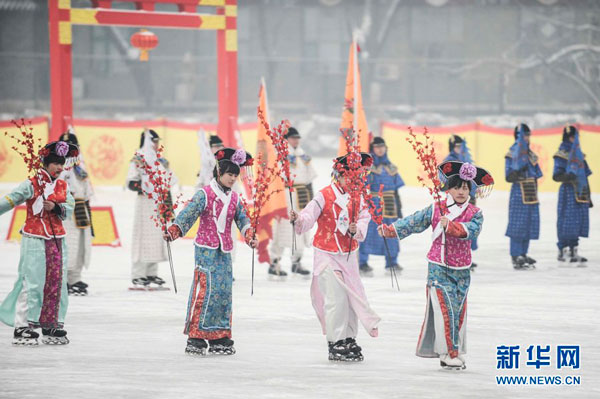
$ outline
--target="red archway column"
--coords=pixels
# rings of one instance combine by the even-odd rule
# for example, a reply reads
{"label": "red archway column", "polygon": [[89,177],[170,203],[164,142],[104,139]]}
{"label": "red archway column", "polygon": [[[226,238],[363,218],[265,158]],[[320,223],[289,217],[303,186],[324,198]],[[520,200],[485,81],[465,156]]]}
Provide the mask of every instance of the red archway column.
{"label": "red archway column", "polygon": [[48,4],[49,10],[50,69],[51,101],[51,114],[52,118],[49,139],[50,141],[57,140],[66,129],[65,118],[71,119],[73,114],[72,97],[72,69],[71,46],[72,41],[71,30],[71,25],[68,21],[68,13],[70,13],[70,1],[58,0],[49,0]]}
{"label": "red archway column", "polygon": [[223,139],[225,146],[237,147],[237,141],[235,137],[235,126],[238,119],[238,84],[237,61],[237,0],[226,0],[225,7],[221,7],[217,8],[217,15],[225,15],[225,29],[217,31],[217,63],[218,85],[218,116],[219,116],[217,129],[219,136]]}

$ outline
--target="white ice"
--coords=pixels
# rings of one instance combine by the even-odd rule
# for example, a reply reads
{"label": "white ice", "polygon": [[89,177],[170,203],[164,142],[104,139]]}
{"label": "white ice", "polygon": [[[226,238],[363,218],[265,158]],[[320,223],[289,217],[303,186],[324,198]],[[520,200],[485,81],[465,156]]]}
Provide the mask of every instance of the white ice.
{"label": "white ice", "polygon": [[[284,283],[267,280],[266,265],[256,265],[254,296],[250,296],[251,249],[239,244],[235,267],[233,331],[237,354],[230,357],[195,358],[184,355],[186,337],[182,333],[187,300],[193,269],[193,243],[183,239],[172,244],[179,292],[128,292],[130,280],[130,252],[134,194],[122,188],[97,188],[93,205],[112,205],[123,244],[120,248],[94,247],[90,269],[84,272],[84,281],[89,282],[89,297],[71,297],[66,325],[71,343],[63,347],[12,348],[12,327],[0,327],[0,398],[60,397],[65,398],[329,398],[501,398],[600,397],[600,353],[598,320],[600,273],[600,219],[598,207],[592,209],[590,238],[581,240],[580,252],[590,260],[587,268],[559,268],[556,259],[556,193],[541,194],[541,238],[531,242],[530,255],[538,260],[535,271],[514,271],[511,267],[506,232],[508,193],[497,191],[479,203],[486,218],[474,258],[479,266],[473,274],[468,300],[468,340],[467,369],[462,372],[441,371],[438,360],[415,357],[415,346],[424,316],[426,271],[425,255],[429,244],[430,231],[409,237],[401,243],[400,292],[392,288],[381,257],[374,257],[369,261],[376,271],[375,277],[363,279],[372,308],[382,317],[379,338],[371,338],[361,329],[358,338],[366,360],[359,364],[331,364],[327,359],[327,346],[310,303],[309,281],[290,276]],[[495,375],[581,375],[581,386],[497,386]],[[20,245],[0,241],[0,299],[11,291],[17,272]],[[556,369],[554,352],[557,344],[581,345],[581,369]],[[511,371],[496,370],[496,347],[500,345],[521,345],[520,369]],[[538,370],[526,365],[528,345],[552,345],[552,365]],[[421,188],[404,188],[400,190],[405,215],[425,207],[431,200]],[[316,160],[321,174],[316,189],[328,183],[329,159]],[[0,216],[0,236],[6,236],[11,213]],[[160,275],[172,284],[167,263],[160,267]],[[0,197],[6,194],[15,184],[0,184]],[[303,258],[304,265],[311,267],[312,249]],[[600,195],[594,195],[594,202],[600,206]],[[289,259],[283,268],[289,271]]]}

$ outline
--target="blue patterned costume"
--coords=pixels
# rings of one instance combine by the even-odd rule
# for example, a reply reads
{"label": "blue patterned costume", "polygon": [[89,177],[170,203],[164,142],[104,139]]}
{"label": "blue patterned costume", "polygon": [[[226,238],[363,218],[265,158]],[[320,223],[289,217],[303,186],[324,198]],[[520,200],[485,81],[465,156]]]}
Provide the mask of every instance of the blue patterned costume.
{"label": "blue patterned costume", "polygon": [[512,183],[509,204],[509,222],[505,235],[510,237],[510,255],[515,257],[527,254],[530,240],[539,238],[540,219],[539,214],[539,203],[537,197],[537,180],[543,175],[538,163],[538,157],[529,149],[529,145],[520,134],[517,140],[505,157],[505,173],[506,181]]}
{"label": "blue patterned costume", "polygon": [[[424,357],[437,357],[444,354],[449,354],[453,357],[466,352],[466,320],[467,296],[470,283],[470,269],[449,267],[429,261],[428,266],[427,289],[427,301],[425,318],[417,347],[417,356]],[[433,204],[426,208],[402,219],[396,221],[393,225],[400,240],[405,238],[414,233],[420,233],[431,227],[433,215]],[[462,224],[468,235],[466,239],[477,238],[481,230],[483,222],[483,214],[479,211],[467,222]]]}
{"label": "blue patterned costume", "polygon": [[[383,213],[383,224],[390,224],[402,217],[400,200],[397,190],[405,185],[399,173],[396,166],[389,161],[387,153],[380,158],[371,152],[374,162],[368,177],[368,185],[370,190],[373,195],[374,206],[379,207],[381,199],[375,195],[379,190],[381,185],[383,185],[383,196],[389,201],[382,207]],[[377,224],[371,220],[369,224],[366,240],[361,243],[359,250],[359,265],[367,264],[369,254],[385,256],[386,262],[386,269],[397,264],[397,259],[400,249],[398,240],[387,240],[388,247],[390,256],[388,258],[383,239],[377,232]]]}
{"label": "blue patterned costume", "polygon": [[590,193],[587,177],[592,173],[579,148],[579,139],[577,134],[575,143],[571,143],[568,139],[563,139],[558,151],[554,156],[554,162],[553,179],[562,183],[559,190],[557,224],[558,245],[559,250],[568,247],[572,249],[578,246],[579,237],[588,237],[589,231],[589,221]]}
{"label": "blue patterned costume", "polygon": [[[231,253],[223,252],[221,247],[214,249],[195,245],[195,265],[194,280],[190,292],[184,333],[188,334],[190,338],[207,339],[231,338],[232,296],[232,285],[233,279]],[[199,190],[185,207],[177,216],[174,222],[181,230],[183,236],[191,228],[199,217],[206,211],[213,212],[206,207],[206,195],[204,190]],[[239,201],[235,212],[234,221],[241,232],[250,222],[242,205]],[[200,224],[199,229],[207,228]]]}

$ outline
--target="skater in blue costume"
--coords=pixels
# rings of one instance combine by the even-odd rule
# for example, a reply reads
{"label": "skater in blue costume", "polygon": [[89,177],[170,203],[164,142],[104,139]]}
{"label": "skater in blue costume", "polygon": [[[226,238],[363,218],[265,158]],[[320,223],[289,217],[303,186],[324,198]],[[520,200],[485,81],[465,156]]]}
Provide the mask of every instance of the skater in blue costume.
{"label": "skater in blue costume", "polygon": [[529,241],[538,239],[540,222],[538,192],[538,185],[537,180],[543,176],[538,161],[538,157],[530,148],[530,141],[531,131],[526,124],[519,124],[514,131],[515,142],[505,156],[505,175],[506,181],[512,183],[509,204],[509,222],[505,236],[510,237],[510,252],[513,266],[515,270],[525,270],[535,268],[536,260],[528,256]]}
{"label": "skater in blue costume", "polygon": [[577,127],[570,125],[563,129],[563,138],[558,151],[554,156],[553,180],[562,183],[559,190],[557,217],[557,230],[558,240],[557,245],[559,250],[558,259],[562,263],[568,259],[570,263],[575,263],[581,266],[586,266],[587,259],[578,254],[579,237],[588,237],[589,231],[589,209],[592,205],[588,177],[592,173],[581,150],[579,139],[579,133]]}
{"label": "skater in blue costume", "polygon": [[[373,194],[373,202],[377,207],[383,199],[383,222],[390,225],[402,216],[400,198],[398,194],[398,189],[405,185],[396,167],[388,158],[386,142],[380,137],[375,137],[369,148],[374,160],[368,179],[369,188]],[[385,268],[389,271],[392,267],[397,271],[403,270],[396,260],[400,251],[399,240],[387,240],[389,254],[385,248],[383,238],[378,235],[376,222],[370,221],[366,240],[361,243],[359,250],[359,266],[362,276],[373,276],[373,268],[367,264],[369,254],[384,256],[386,263]],[[383,185],[382,199],[374,194],[379,192],[380,185]]]}

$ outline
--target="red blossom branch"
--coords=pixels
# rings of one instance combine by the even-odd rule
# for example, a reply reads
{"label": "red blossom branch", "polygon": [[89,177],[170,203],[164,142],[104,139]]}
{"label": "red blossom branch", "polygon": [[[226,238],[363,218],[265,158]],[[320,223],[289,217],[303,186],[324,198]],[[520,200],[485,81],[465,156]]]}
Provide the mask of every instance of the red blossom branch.
{"label": "red blossom branch", "polygon": [[294,179],[291,175],[290,168],[288,141],[283,137],[286,135],[290,125],[289,121],[285,120],[281,121],[278,126],[272,129],[266,119],[263,111],[259,106],[258,111],[258,118],[264,128],[274,147],[277,155],[276,163],[279,164],[279,168],[281,172],[280,176],[285,186],[289,188],[290,192],[293,192]]}
{"label": "red blossom branch", "polygon": [[26,122],[24,118],[21,118],[20,121],[11,120],[12,124],[19,129],[22,137],[18,137],[5,131],[5,136],[6,136],[16,141],[16,144],[11,147],[23,160],[28,170],[28,174],[32,177],[37,174],[38,170],[42,168],[42,157],[48,155],[49,151],[48,149],[42,147],[40,138],[34,139],[33,128],[30,121]]}
{"label": "red blossom branch", "polygon": [[413,132],[411,127],[409,125],[409,135],[406,139],[412,147],[423,167],[427,177],[428,181],[419,176],[417,176],[418,181],[425,187],[426,187],[433,198],[438,204],[442,216],[447,213],[447,209],[446,205],[441,199],[441,184],[437,169],[437,160],[434,147],[428,134],[427,128],[425,128],[423,134],[425,141],[423,142],[419,141]]}
{"label": "red blossom branch", "polygon": [[153,165],[149,165],[143,154],[138,153],[142,160],[144,171],[149,178],[149,181],[155,189],[151,192],[143,194],[155,202],[155,214],[150,217],[160,229],[166,234],[168,225],[175,217],[174,211],[178,208],[182,194],[179,194],[174,202],[171,195],[171,185],[172,173],[160,168],[160,161],[158,160],[161,156],[164,147],[160,146],[156,153],[157,157]]}
{"label": "red blossom branch", "polygon": [[255,177],[246,176],[246,183],[249,188],[252,195],[251,201],[247,201],[244,197],[240,198],[250,220],[250,223],[255,235],[257,230],[263,207],[268,202],[272,195],[281,191],[272,189],[274,180],[280,177],[280,169],[275,161],[270,167],[262,160],[262,153],[259,153],[257,159],[257,168]]}

